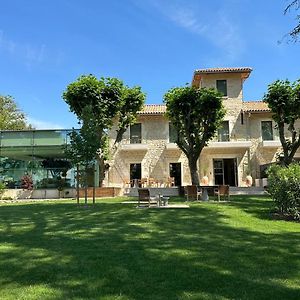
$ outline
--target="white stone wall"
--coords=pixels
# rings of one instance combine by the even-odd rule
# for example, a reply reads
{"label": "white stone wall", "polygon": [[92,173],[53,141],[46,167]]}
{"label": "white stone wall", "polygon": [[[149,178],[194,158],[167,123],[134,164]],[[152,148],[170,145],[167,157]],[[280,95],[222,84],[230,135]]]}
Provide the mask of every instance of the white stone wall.
{"label": "white stone wall", "polygon": [[216,80],[227,80],[227,97],[223,97],[229,101],[238,100],[242,101],[243,97],[242,88],[243,82],[239,73],[235,73],[229,74],[230,73],[226,73],[222,74],[208,74],[202,75],[201,84],[200,82],[201,87],[216,88]]}
{"label": "white stone wall", "polygon": [[[122,149],[123,144],[129,144],[129,130],[125,133],[124,138],[119,148],[116,152],[111,162],[111,167],[107,179],[107,185],[114,186],[123,186],[124,182],[130,179],[130,164],[135,163],[141,163],[142,167],[142,178],[153,178],[164,181],[169,177],[169,164],[177,162],[181,163],[182,183],[184,185],[190,184],[191,182],[187,159],[182,151],[178,149],[167,149],[169,134],[169,122],[164,116],[160,115],[150,116],[140,116],[138,122],[142,122],[142,143],[147,144],[148,150],[138,150],[139,144],[136,144],[136,150],[126,150]],[[209,173],[210,184],[214,184],[213,163],[213,159],[220,158],[237,158],[238,164],[238,185],[243,185],[244,175],[243,163],[245,159],[246,153],[246,149],[219,149],[217,150],[206,147],[200,157],[199,164],[199,178],[202,179],[205,170]],[[225,120],[229,120],[230,137],[232,141],[245,140],[246,124],[241,124],[240,117],[241,103],[235,103],[236,110],[226,103],[227,111]],[[111,135],[112,141],[115,136],[112,134],[116,131],[112,130]]]}
{"label": "white stone wall", "polygon": [[[209,184],[214,184],[214,179],[213,160],[218,159],[227,158],[236,159],[237,163],[237,172],[238,186],[245,186],[245,178],[250,170],[254,180],[260,177],[260,165],[276,161],[276,153],[281,149],[276,147],[264,147],[261,135],[261,120],[271,120],[271,113],[260,113],[244,114],[244,121],[242,125],[241,115],[243,94],[242,91],[243,81],[239,74],[211,74],[202,76],[201,87],[216,87],[216,79],[227,79],[227,85],[228,97],[223,97],[223,102],[226,109],[226,113],[225,120],[229,120],[230,142],[243,141],[251,141],[251,148],[229,146],[225,148],[215,148],[205,147],[199,158],[198,165],[200,179],[206,174],[209,178]],[[130,179],[130,163],[141,163],[142,169],[142,178],[153,178],[164,181],[169,177],[169,167],[170,163],[181,162],[182,184],[187,185],[191,183],[188,161],[184,154],[179,149],[167,147],[169,138],[169,122],[164,115],[140,115],[137,121],[142,123],[142,144],[130,145],[132,149],[127,149],[123,146],[129,144],[129,130],[127,130],[122,141],[117,150],[112,151],[110,164],[111,166],[106,178],[106,186],[123,186],[125,181]],[[110,132],[111,146],[116,136],[116,131],[114,127]],[[274,131],[275,139],[278,139],[278,134]],[[300,157],[300,151],[295,155]],[[147,149],[143,146],[147,144]]]}

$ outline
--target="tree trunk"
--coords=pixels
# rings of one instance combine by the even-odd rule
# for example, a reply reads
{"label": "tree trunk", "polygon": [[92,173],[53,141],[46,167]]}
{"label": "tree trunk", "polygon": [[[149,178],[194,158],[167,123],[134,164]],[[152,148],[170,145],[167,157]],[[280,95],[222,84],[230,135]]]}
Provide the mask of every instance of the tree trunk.
{"label": "tree trunk", "polygon": [[193,185],[197,185],[198,187],[199,183],[199,179],[197,167],[197,159],[192,158],[188,158],[189,165],[191,178],[192,184]]}
{"label": "tree trunk", "polygon": [[79,166],[77,163],[77,167],[76,180],[76,193],[77,205],[79,205]]}
{"label": "tree trunk", "polygon": [[105,178],[105,168],[104,159],[101,155],[101,158],[100,156],[98,160],[99,164],[99,187],[102,187],[104,178]]}
{"label": "tree trunk", "polygon": [[92,202],[93,200],[93,205],[95,205],[95,162],[93,165],[93,196],[92,194],[93,199]]}
{"label": "tree trunk", "polygon": [[86,164],[85,169],[85,205],[87,205],[87,195],[88,183],[87,179],[88,173],[88,169]]}

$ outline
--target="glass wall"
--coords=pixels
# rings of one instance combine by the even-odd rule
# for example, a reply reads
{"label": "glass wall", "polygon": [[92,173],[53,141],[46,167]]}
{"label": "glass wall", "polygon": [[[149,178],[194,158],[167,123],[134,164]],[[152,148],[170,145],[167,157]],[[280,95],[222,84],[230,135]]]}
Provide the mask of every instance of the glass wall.
{"label": "glass wall", "polygon": [[75,185],[75,171],[71,167],[70,163],[66,162],[65,151],[69,139],[68,134],[71,130],[33,130],[29,131],[0,131],[0,181],[4,182],[8,188],[22,188],[22,178],[27,175],[32,179],[35,188],[49,188],[70,187]]}

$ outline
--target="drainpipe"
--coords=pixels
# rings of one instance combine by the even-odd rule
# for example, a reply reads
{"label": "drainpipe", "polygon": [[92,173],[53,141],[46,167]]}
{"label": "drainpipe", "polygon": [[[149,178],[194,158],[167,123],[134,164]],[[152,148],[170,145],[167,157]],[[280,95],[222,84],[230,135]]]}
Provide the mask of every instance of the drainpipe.
{"label": "drainpipe", "polygon": [[[247,141],[250,140],[251,135],[250,126],[250,121],[251,113],[248,113],[247,116],[246,127],[247,137]],[[252,170],[250,160],[250,148],[247,149],[247,153],[248,165],[249,173],[252,174]]]}

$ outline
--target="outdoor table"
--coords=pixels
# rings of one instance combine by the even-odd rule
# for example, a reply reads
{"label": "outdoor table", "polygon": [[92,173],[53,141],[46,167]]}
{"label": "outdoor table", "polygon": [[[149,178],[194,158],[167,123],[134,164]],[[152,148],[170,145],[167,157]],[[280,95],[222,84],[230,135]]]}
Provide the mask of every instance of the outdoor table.
{"label": "outdoor table", "polygon": [[167,206],[168,204],[169,197],[162,196],[160,193],[158,196],[158,204],[159,208],[161,206]]}

